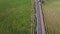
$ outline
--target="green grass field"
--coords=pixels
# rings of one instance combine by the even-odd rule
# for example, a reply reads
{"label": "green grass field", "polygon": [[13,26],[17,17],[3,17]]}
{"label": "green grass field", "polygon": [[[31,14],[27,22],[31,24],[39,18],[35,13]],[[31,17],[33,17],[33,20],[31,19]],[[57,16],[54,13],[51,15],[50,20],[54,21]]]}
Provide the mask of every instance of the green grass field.
{"label": "green grass field", "polygon": [[43,9],[44,17],[45,21],[44,19],[46,25],[48,28],[48,33],[51,34],[60,34],[60,0],[53,0],[55,1],[50,0],[52,1],[47,1],[45,5],[43,5]]}
{"label": "green grass field", "polygon": [[31,31],[31,25],[30,27],[31,23],[31,18],[32,8],[32,4],[31,0],[0,0],[0,34],[31,34],[30,29]]}

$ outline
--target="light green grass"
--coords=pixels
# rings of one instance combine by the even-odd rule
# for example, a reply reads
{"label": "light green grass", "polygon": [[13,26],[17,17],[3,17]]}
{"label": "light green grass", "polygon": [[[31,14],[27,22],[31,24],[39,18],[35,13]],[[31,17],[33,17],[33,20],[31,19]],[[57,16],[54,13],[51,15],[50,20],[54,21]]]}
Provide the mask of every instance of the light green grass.
{"label": "light green grass", "polygon": [[51,2],[47,2],[47,4],[43,5],[43,9],[44,17],[45,21],[44,19],[46,25],[48,28],[48,33],[51,34],[60,34],[60,1],[53,1]]}
{"label": "light green grass", "polygon": [[32,5],[31,0],[0,0],[0,34],[31,34],[30,29],[31,31],[31,26],[30,28],[31,22],[31,17],[32,9]]}

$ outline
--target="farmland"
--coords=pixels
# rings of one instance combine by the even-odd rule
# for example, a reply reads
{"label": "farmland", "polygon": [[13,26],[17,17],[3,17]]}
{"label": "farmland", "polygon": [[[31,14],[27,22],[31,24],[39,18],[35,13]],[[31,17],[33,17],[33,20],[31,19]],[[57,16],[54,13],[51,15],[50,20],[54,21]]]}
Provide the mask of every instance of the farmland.
{"label": "farmland", "polygon": [[47,0],[45,4],[44,3],[43,8],[44,18],[45,24],[48,28],[47,27],[48,33],[49,34],[60,34],[60,0]]}
{"label": "farmland", "polygon": [[31,18],[32,8],[32,4],[31,0],[0,0],[0,34],[31,34],[30,29],[31,31],[31,25],[30,27],[31,23]]}

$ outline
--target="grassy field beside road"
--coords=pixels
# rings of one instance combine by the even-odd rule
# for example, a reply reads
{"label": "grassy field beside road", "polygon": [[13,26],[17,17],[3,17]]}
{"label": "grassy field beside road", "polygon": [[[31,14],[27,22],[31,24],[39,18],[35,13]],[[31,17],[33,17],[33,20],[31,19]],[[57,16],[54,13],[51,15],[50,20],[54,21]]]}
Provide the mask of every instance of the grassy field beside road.
{"label": "grassy field beside road", "polygon": [[31,18],[32,8],[32,4],[31,0],[0,0],[0,34],[31,34],[30,29],[31,31],[31,25],[30,27],[31,23]]}
{"label": "grassy field beside road", "polygon": [[45,23],[48,28],[48,33],[51,34],[60,34],[60,0],[53,0],[55,1],[52,0],[51,1],[47,1],[45,5],[43,5],[43,7],[44,19]]}

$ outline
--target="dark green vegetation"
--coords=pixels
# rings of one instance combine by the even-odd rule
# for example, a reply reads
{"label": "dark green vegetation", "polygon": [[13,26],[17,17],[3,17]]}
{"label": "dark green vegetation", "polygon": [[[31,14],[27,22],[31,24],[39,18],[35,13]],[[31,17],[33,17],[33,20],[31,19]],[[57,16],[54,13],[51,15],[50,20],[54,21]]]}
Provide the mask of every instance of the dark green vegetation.
{"label": "dark green vegetation", "polygon": [[43,9],[44,17],[45,21],[44,19],[46,25],[48,28],[48,34],[60,34],[60,0],[45,0],[48,1],[44,4],[43,5]]}
{"label": "dark green vegetation", "polygon": [[30,30],[31,32],[31,25],[30,27],[31,23],[31,17],[32,9],[32,5],[31,0],[0,0],[0,34],[31,34]]}

